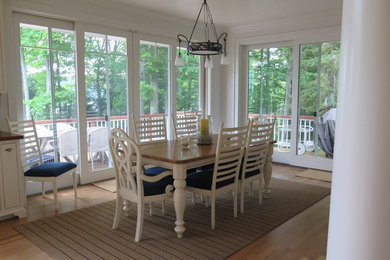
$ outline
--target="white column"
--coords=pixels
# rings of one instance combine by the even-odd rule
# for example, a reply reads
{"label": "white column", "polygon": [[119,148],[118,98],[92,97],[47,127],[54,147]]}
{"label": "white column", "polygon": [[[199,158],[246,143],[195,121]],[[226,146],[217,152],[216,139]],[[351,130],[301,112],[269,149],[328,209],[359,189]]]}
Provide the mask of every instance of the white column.
{"label": "white column", "polygon": [[342,28],[342,52],[337,113],[336,138],[329,227],[327,259],[389,259],[390,255],[390,0],[344,0]]}

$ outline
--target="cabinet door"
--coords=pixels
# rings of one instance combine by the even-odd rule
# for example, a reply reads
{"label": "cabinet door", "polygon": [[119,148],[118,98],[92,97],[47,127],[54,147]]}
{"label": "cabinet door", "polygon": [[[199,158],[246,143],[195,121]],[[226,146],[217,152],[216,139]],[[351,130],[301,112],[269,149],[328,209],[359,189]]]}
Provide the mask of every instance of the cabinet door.
{"label": "cabinet door", "polygon": [[13,144],[4,144],[0,146],[1,152],[1,162],[3,178],[4,205],[6,209],[19,206],[20,199],[19,194],[19,178],[17,168],[18,167],[17,162],[17,154],[16,145],[12,143]]}

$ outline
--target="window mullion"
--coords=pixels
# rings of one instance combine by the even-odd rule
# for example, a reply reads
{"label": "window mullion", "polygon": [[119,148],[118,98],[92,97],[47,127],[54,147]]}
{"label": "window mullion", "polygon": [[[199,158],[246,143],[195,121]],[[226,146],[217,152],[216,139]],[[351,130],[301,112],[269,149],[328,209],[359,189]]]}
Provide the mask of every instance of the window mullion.
{"label": "window mullion", "polygon": [[[53,135],[54,151],[57,151],[57,145],[58,147],[57,140],[57,133],[56,116],[55,111],[56,107],[55,92],[54,69],[53,62],[53,56],[52,35],[52,28],[48,26],[48,33],[49,53],[49,64],[50,74],[49,72],[50,78],[50,82],[51,86],[50,87],[51,93],[52,119],[53,131]],[[59,160],[57,152],[54,152],[55,161]]]}

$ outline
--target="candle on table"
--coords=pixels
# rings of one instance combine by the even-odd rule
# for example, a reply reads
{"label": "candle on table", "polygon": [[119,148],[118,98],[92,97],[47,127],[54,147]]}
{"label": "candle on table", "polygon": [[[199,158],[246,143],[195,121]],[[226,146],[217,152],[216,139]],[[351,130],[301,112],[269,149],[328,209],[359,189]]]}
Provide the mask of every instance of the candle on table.
{"label": "candle on table", "polygon": [[200,132],[201,136],[205,136],[209,135],[209,123],[208,119],[201,119],[200,130]]}

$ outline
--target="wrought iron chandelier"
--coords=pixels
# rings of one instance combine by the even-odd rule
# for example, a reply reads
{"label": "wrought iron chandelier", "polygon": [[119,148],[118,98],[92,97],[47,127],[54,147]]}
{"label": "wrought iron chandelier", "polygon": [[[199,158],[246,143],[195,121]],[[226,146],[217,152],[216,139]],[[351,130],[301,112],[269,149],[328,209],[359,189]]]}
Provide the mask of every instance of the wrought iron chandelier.
{"label": "wrought iron chandelier", "polygon": [[[175,65],[178,66],[184,65],[184,61],[182,56],[180,47],[182,42],[183,41],[187,42],[187,54],[198,55],[206,56],[205,65],[206,68],[212,68],[213,66],[211,55],[217,55],[222,54],[221,60],[221,64],[228,64],[230,63],[229,59],[227,55],[226,46],[227,33],[225,32],[218,36],[213,20],[209,7],[206,0],[204,0],[199,12],[195,23],[189,38],[182,34],[178,34],[177,37],[179,44],[179,51],[176,57],[175,61]],[[203,12],[204,33],[205,37],[205,41],[194,41],[192,38],[202,12]],[[219,43],[222,38],[223,40],[223,44]]]}

